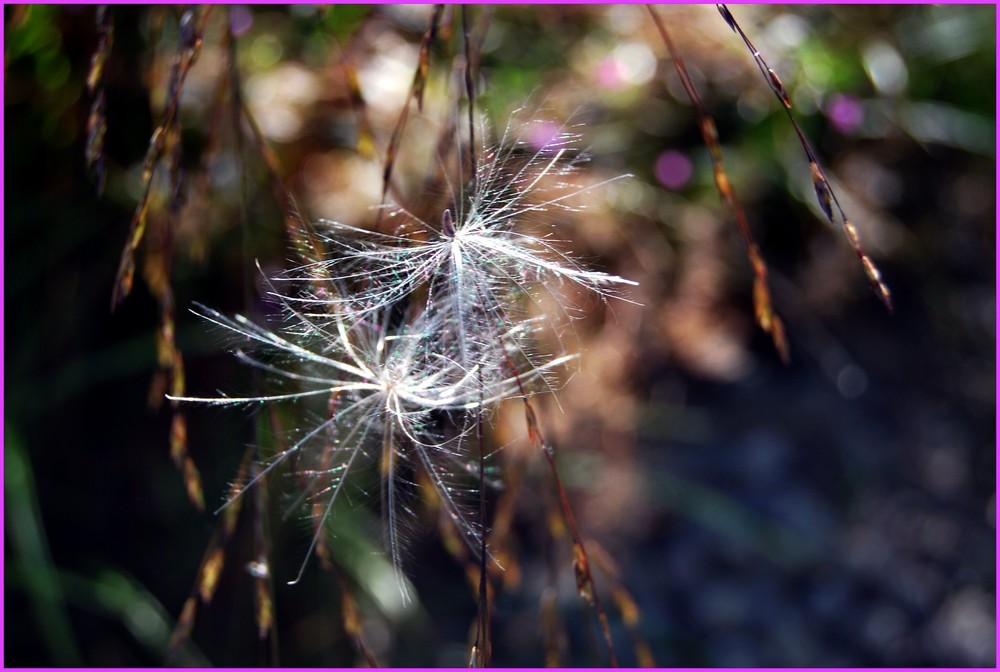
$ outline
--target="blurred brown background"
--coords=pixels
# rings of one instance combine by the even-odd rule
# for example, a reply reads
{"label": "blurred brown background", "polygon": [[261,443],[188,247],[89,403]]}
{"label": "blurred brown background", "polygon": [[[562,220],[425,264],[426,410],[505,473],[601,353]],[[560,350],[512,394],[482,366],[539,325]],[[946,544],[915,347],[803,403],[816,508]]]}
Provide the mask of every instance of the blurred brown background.
{"label": "blurred brown background", "polygon": [[[614,561],[642,616],[638,626],[659,666],[994,666],[995,647],[995,8],[991,6],[732,7],[734,14],[789,90],[797,117],[895,296],[891,316],[871,292],[851,247],[821,216],[796,134],[739,40],[713,7],[658,7],[719,130],[727,168],[770,269],[774,303],[786,325],[793,361],[785,367],[753,322],[752,275],[734,220],[720,203],[694,114],[644,6],[470,7],[470,28],[479,36],[480,108],[497,128],[525,101],[552,119],[577,123],[591,161],[580,170],[581,185],[628,172],[635,176],[588,195],[586,209],[566,219],[560,232],[589,263],[640,282],[633,301],[591,305],[566,340],[584,354],[555,403],[539,402],[581,527]],[[155,174],[151,222],[138,253],[135,289],[113,314],[108,308],[129,221],[142,192],[142,164],[152,130],[162,120],[183,8],[113,6],[114,41],[104,69],[106,192],[85,165],[90,98],[85,80],[99,39],[93,7],[5,6],[5,664],[13,666],[159,666],[218,517],[195,510],[169,457],[170,415],[155,352],[160,308],[146,278],[169,255],[177,338],[192,395],[250,387],[250,375],[187,308],[194,300],[227,313],[259,310],[254,260],[271,273],[289,260],[282,211],[264,161],[245,128],[237,134],[227,84],[234,52],[241,91],[303,213],[363,226],[374,218],[388,141],[411,86],[429,6],[216,7],[207,18],[203,44],[180,99],[182,206],[172,230],[156,215],[169,201],[165,167]],[[248,562],[253,557],[251,525],[237,527],[214,601],[200,609],[182,664],[340,666],[359,662],[342,626],[338,583],[313,564],[300,586],[286,587],[309,543],[308,526],[294,514],[282,523],[282,484],[276,482],[269,514],[278,642],[257,643]],[[493,622],[495,664],[544,665],[539,603],[552,598],[563,625],[557,651],[564,665],[604,665],[599,638],[574,589],[566,541],[548,540],[543,503],[551,484],[539,460],[530,458],[516,525],[518,583],[499,593]],[[466,665],[475,600],[458,565],[429,527],[408,565],[420,602],[407,612],[394,612],[360,589],[368,642],[387,665]],[[425,112],[410,120],[397,161],[394,198],[419,204],[428,158],[417,150],[420,133],[438,134],[460,96],[460,13],[450,11],[432,50]],[[253,416],[236,410],[187,410],[189,450],[202,475],[207,510],[220,505],[246,446],[258,440]],[[611,599],[604,596],[620,661],[636,664],[634,645]],[[524,436],[519,414],[499,417],[498,439]]]}

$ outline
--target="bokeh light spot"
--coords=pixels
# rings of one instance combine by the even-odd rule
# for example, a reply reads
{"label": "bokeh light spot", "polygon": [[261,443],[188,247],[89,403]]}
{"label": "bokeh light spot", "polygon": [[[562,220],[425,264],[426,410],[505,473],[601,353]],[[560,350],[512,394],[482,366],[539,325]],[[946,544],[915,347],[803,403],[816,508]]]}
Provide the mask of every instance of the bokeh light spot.
{"label": "bokeh light spot", "polygon": [[254,19],[253,13],[248,7],[241,5],[233,5],[230,10],[231,29],[234,36],[241,36],[247,33],[253,25]]}
{"label": "bokeh light spot", "polygon": [[851,95],[835,94],[830,99],[826,106],[826,114],[834,126],[841,134],[850,135],[857,131],[864,119],[864,111],[859,101]]}
{"label": "bokeh light spot", "polygon": [[552,121],[536,121],[531,124],[527,131],[526,138],[528,143],[536,150],[540,150],[544,149],[559,139],[562,129],[561,125]]}
{"label": "bokeh light spot", "polygon": [[657,180],[668,189],[677,190],[685,186],[689,181],[693,172],[693,166],[690,160],[683,153],[673,150],[668,150],[659,155],[656,161],[654,170]]}
{"label": "bokeh light spot", "polygon": [[279,62],[283,54],[283,46],[276,36],[270,35],[262,35],[253,41],[250,51],[251,57],[255,64],[258,68],[265,69],[274,65]]}

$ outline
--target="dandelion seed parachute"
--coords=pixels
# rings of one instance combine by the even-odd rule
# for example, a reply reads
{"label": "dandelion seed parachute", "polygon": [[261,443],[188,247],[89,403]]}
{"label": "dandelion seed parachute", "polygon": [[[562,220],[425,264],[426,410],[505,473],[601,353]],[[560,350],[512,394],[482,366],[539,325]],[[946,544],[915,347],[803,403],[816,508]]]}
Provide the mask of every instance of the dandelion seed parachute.
{"label": "dandelion seed parachute", "polygon": [[627,176],[621,176],[582,188],[565,182],[581,159],[572,151],[577,136],[566,132],[552,133],[542,142],[515,136],[513,120],[497,147],[483,152],[472,193],[466,194],[452,186],[455,211],[444,209],[438,225],[427,222],[401,207],[394,210],[392,220],[399,222],[395,233],[374,232],[334,221],[321,220],[319,230],[332,251],[328,259],[291,270],[289,280],[303,280],[323,272],[344,281],[350,288],[335,300],[360,313],[382,310],[407,299],[423,286],[428,288],[427,310],[445,315],[457,326],[448,331],[463,366],[486,366],[496,361],[499,338],[527,319],[520,296],[532,298],[538,291],[557,292],[560,284],[572,283],[605,298],[622,296],[621,288],[637,283],[608,273],[587,269],[560,248],[551,225],[542,215],[554,209],[575,210],[574,201],[581,195]]}
{"label": "dandelion seed parachute", "polygon": [[[299,431],[291,445],[271,458],[260,472],[237,492],[237,498],[282,464],[294,462],[297,474],[307,482],[308,498],[324,502],[317,510],[321,526],[332,513],[339,496],[355,474],[377,463],[380,476],[387,548],[396,569],[399,589],[407,595],[401,572],[404,548],[401,491],[407,489],[413,469],[425,471],[447,512],[471,550],[479,553],[482,532],[474,514],[475,492],[464,464],[469,455],[464,445],[475,425],[470,421],[503,399],[520,395],[525,383],[531,383],[564,364],[571,357],[557,357],[534,369],[485,379],[477,368],[465,369],[440,348],[438,337],[447,327],[442,314],[424,311],[397,327],[392,327],[391,310],[359,316],[344,310],[305,312],[296,300],[278,295],[288,316],[282,332],[268,330],[239,315],[231,318],[200,305],[195,313],[230,332],[242,342],[234,351],[237,357],[279,382],[299,386],[293,392],[237,397],[175,397],[176,401],[226,406],[281,402],[324,401],[314,425]],[[446,431],[439,429],[441,415],[466,419]],[[320,537],[316,533],[306,560]]]}
{"label": "dandelion seed parachute", "polygon": [[[278,393],[237,397],[179,397],[174,400],[220,406],[291,403],[317,407],[302,414],[313,418],[234,497],[238,497],[284,463],[290,464],[306,484],[301,500],[311,498],[318,531],[331,516],[347,485],[364,469],[377,470],[387,550],[396,569],[397,585],[406,600],[407,587],[401,571],[408,492],[412,491],[414,471],[423,471],[470,550],[480,556],[485,533],[476,510],[480,503],[468,465],[474,452],[467,447],[487,413],[504,399],[529,395],[536,384],[553,389],[549,376],[576,355],[544,356],[533,345],[545,317],[529,317],[523,303],[538,291],[556,291],[559,284],[572,283],[606,298],[620,296],[621,288],[636,282],[586,268],[561,250],[540,216],[551,210],[573,210],[573,198],[613,180],[582,188],[564,182],[579,159],[571,150],[575,136],[561,131],[536,144],[514,136],[511,123],[497,148],[483,153],[470,194],[452,187],[452,204],[433,226],[400,207],[390,217],[402,224],[392,233],[375,232],[335,222],[320,222],[320,242],[328,248],[322,260],[303,264],[267,282],[270,296],[281,305],[286,320],[278,331],[262,327],[242,316],[228,317],[201,305],[195,312],[241,341],[234,354],[284,388]],[[306,561],[322,535],[316,531]],[[425,288],[425,300],[414,299]]]}

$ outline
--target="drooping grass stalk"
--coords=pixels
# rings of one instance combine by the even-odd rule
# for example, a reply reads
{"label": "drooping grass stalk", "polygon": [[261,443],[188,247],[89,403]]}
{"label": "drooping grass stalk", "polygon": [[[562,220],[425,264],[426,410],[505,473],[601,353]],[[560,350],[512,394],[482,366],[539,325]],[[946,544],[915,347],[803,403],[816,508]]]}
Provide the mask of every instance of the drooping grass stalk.
{"label": "drooping grass stalk", "polygon": [[543,454],[550,469],[558,494],[567,526],[573,542],[573,563],[578,594],[587,602],[593,605],[599,621],[600,629],[608,651],[609,661],[613,668],[618,665],[607,616],[602,606],[600,596],[596,589],[587,551],[555,462],[553,445],[546,441],[537,420],[535,412],[529,400],[524,398],[525,419],[528,431],[528,437],[532,447]]}
{"label": "drooping grass stalk", "polygon": [[810,175],[820,207],[830,224],[836,228],[837,223],[834,213],[835,206],[844,232],[861,263],[865,273],[873,290],[890,313],[893,309],[891,293],[876,265],[862,248],[857,230],[846,214],[814,151],[792,112],[792,104],[784,85],[774,70],[770,68],[760,52],[754,45],[735,19],[725,4],[716,5],[722,16],[729,26],[741,37],[763,77],[782,106],[795,131],[809,163]]}
{"label": "drooping grass stalk", "polygon": [[[389,191],[396,158],[409,114],[412,101],[416,101],[418,110],[423,111],[423,97],[429,71],[430,57],[430,47],[436,38],[445,8],[444,4],[437,4],[434,8],[420,43],[418,62],[408,96],[404,104],[394,128],[387,148],[382,181],[382,203],[384,204]],[[375,221],[377,230],[381,219],[382,210],[379,210],[379,218]]]}
{"label": "drooping grass stalk", "polygon": [[343,618],[345,631],[351,639],[355,648],[363,657],[368,666],[374,668],[384,667],[379,661],[372,650],[364,633],[361,614],[351,588],[339,568],[336,572],[341,595],[341,611]]}
{"label": "drooping grass stalk", "polygon": [[515,373],[515,378],[522,393],[528,441],[534,451],[543,453],[550,469],[558,494],[564,518],[573,543],[573,563],[578,595],[594,607],[612,668],[618,665],[607,616],[601,604],[600,597],[596,590],[586,549],[554,459],[554,446],[550,443],[546,442],[533,407],[527,395],[523,393],[523,385],[513,362],[507,357],[507,363]]}
{"label": "drooping grass stalk", "polygon": [[[480,537],[479,576],[476,635],[472,650],[470,666],[489,667],[491,656],[490,613],[489,588],[487,567],[488,563],[487,538],[485,464],[485,442],[482,413],[476,416],[476,439],[478,447],[479,511],[480,528],[483,532]],[[479,373],[479,388],[483,389],[482,369]],[[482,403],[482,394],[479,401]]]}
{"label": "drooping grass stalk", "polygon": [[646,5],[666,46],[684,89],[696,112],[699,130],[708,149],[712,163],[715,183],[722,199],[734,216],[743,238],[749,260],[754,273],[753,295],[755,318],[759,327],[771,336],[775,349],[786,363],[790,360],[789,351],[783,323],[773,308],[766,263],[754,238],[748,221],[726,172],[717,129],[714,121],[708,112],[689,75],[683,59],[673,43],[664,23],[652,5]]}
{"label": "drooping grass stalk", "polygon": [[94,172],[97,182],[97,194],[103,195],[106,175],[105,137],[107,129],[106,106],[105,67],[113,46],[114,28],[113,18],[109,5],[99,5],[95,11],[95,21],[98,33],[98,43],[93,54],[87,78],[88,93],[93,99],[87,123],[87,138],[85,148],[85,159],[87,167]]}
{"label": "drooping grass stalk", "polygon": [[471,177],[471,193],[477,193],[478,164],[476,153],[475,120],[476,99],[475,84],[475,69],[473,59],[473,48],[470,41],[469,20],[469,5],[463,5],[462,10],[462,30],[465,59],[464,70],[464,80],[467,103],[467,112],[469,143],[468,142],[469,173]]}
{"label": "drooping grass stalk", "polygon": [[[225,561],[226,547],[235,530],[242,504],[239,502],[225,510],[214,530],[199,567],[192,590],[185,602],[167,647],[166,662],[172,664],[183,646],[190,638],[199,604],[206,605],[212,601]],[[240,463],[234,483],[243,482],[250,469],[255,449],[251,447],[246,450]],[[234,484],[232,495],[237,491]]]}
{"label": "drooping grass stalk", "polygon": [[199,18],[196,8],[186,10],[180,22],[178,50],[174,57],[168,87],[168,101],[161,121],[152,134],[144,161],[142,174],[143,192],[132,219],[128,236],[122,254],[112,294],[111,306],[112,312],[131,292],[135,270],[135,253],[143,238],[145,232],[154,171],[158,165],[171,130],[179,131],[178,109],[185,81],[200,52],[206,25],[213,11],[209,5]]}
{"label": "drooping grass stalk", "polygon": [[[143,190],[130,224],[130,229],[121,256],[112,292],[111,311],[115,310],[131,292],[136,268],[135,256],[143,240],[149,222],[153,179],[156,170],[162,166],[167,170],[169,189],[168,207],[158,223],[162,230],[159,247],[147,250],[144,272],[146,283],[160,306],[160,322],[156,335],[157,357],[160,371],[154,380],[154,389],[162,385],[175,397],[185,394],[185,379],[183,358],[175,340],[174,298],[171,280],[172,274],[174,233],[184,197],[184,183],[181,173],[181,133],[178,109],[186,78],[199,53],[211,8],[200,14],[194,7],[184,12],[178,27],[178,43],[170,72],[167,103],[161,122],[152,133],[143,164]],[[104,136],[107,130],[104,112],[104,69],[113,41],[113,25],[108,8],[98,8],[97,21],[100,36],[88,76],[88,88],[95,98],[88,122],[88,142],[85,154],[88,165],[98,169],[99,190],[103,188],[104,172]],[[187,427],[184,413],[173,403],[170,436],[170,455],[182,475],[188,498],[199,509],[204,509],[204,498],[200,475],[187,449]],[[162,398],[158,392],[151,397],[157,405]]]}
{"label": "drooping grass stalk", "polygon": [[633,643],[633,650],[639,667],[656,667],[656,663],[649,645],[639,628],[641,617],[641,612],[634,598],[621,581],[620,571],[611,556],[594,540],[587,541],[588,551],[594,562],[611,584],[610,589],[612,600],[619,612],[623,623],[628,631]]}

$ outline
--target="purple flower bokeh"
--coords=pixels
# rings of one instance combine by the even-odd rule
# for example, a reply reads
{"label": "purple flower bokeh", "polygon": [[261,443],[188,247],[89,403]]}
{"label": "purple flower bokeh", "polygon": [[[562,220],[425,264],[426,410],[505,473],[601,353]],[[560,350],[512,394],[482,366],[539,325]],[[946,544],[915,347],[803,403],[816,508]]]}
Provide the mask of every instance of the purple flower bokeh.
{"label": "purple flower bokeh", "polygon": [[852,96],[840,94],[834,94],[826,104],[826,115],[840,134],[849,135],[857,131],[864,119],[864,111],[858,99]]}
{"label": "purple flower bokeh", "polygon": [[621,90],[625,87],[626,83],[621,66],[617,59],[612,56],[607,56],[598,63],[596,69],[596,79],[601,87],[613,91]]}
{"label": "purple flower bokeh", "polygon": [[540,152],[559,140],[562,134],[563,128],[560,124],[552,121],[535,121],[530,124],[526,132],[525,136],[526,142],[535,150]]}
{"label": "purple flower bokeh", "polygon": [[654,172],[657,179],[662,185],[672,190],[678,190],[688,183],[693,173],[693,165],[686,155],[675,150],[667,150],[658,156],[655,163]]}
{"label": "purple flower bokeh", "polygon": [[254,21],[254,16],[252,12],[248,7],[241,5],[235,5],[231,7],[230,14],[231,29],[234,36],[240,36],[248,32],[252,26]]}

